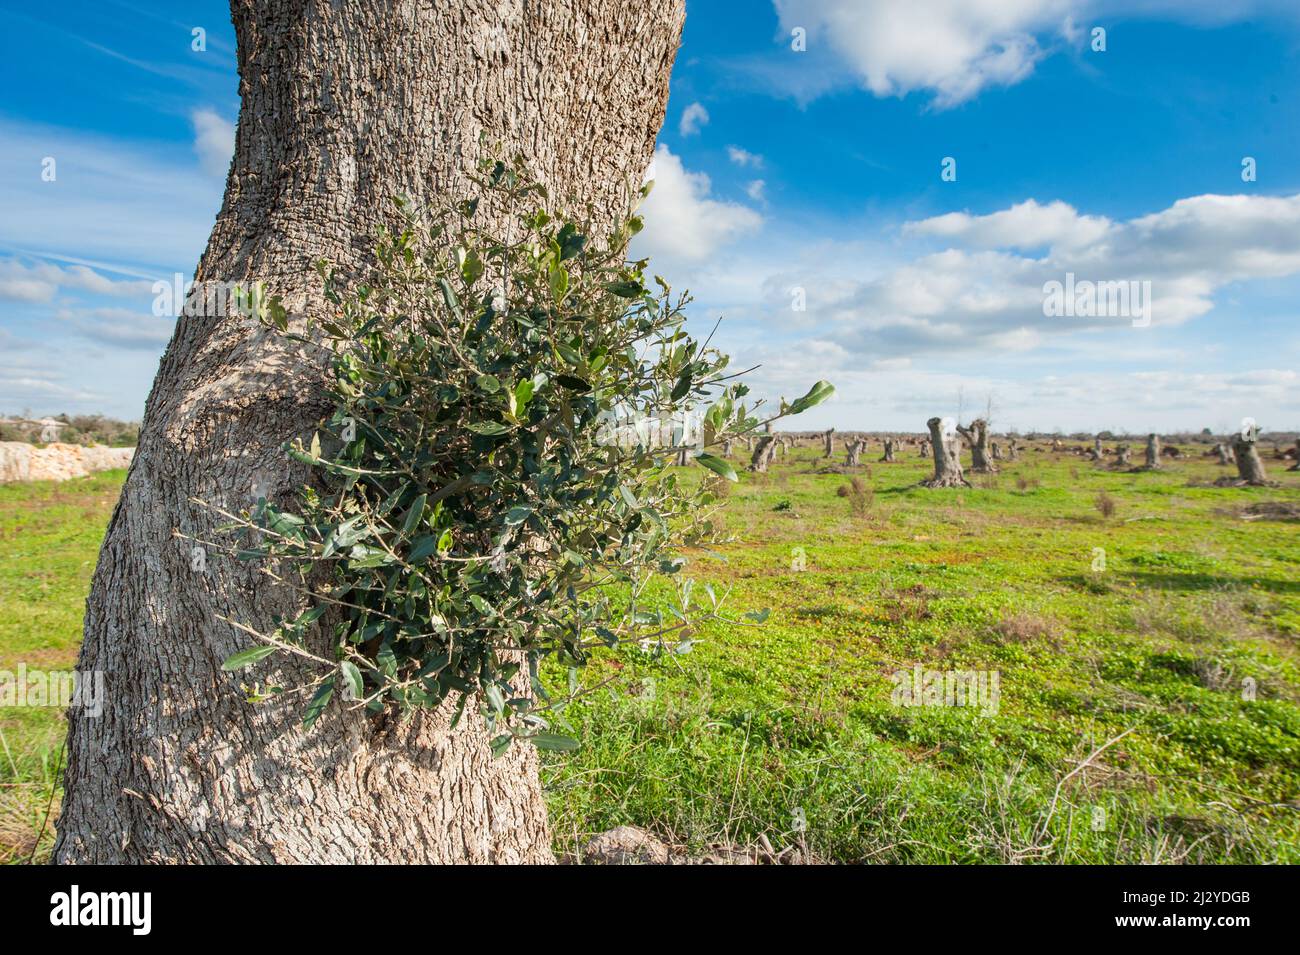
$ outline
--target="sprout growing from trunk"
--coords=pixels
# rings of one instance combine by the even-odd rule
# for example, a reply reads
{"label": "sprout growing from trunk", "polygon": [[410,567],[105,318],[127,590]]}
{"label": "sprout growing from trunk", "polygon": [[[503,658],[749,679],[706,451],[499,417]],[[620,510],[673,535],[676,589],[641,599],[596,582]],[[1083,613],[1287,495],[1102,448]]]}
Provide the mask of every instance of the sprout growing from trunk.
{"label": "sprout growing from trunk", "polygon": [[[543,660],[580,668],[597,648],[647,641],[660,651],[685,652],[701,622],[723,618],[721,603],[678,576],[687,561],[680,548],[697,538],[712,495],[705,482],[680,478],[668,464],[694,462],[734,482],[733,466],[708,451],[733,438],[750,439],[763,422],[722,353],[685,334],[684,297],[626,257],[627,242],[641,227],[634,215],[607,236],[548,207],[546,193],[517,166],[497,162],[481,169],[482,208],[476,199],[426,213],[400,202],[393,228],[381,234],[369,280],[349,290],[321,264],[327,308],[305,329],[289,328],[277,299],[258,317],[302,348],[323,350],[331,408],[315,434],[284,449],[314,475],[291,504],[260,501],[250,512],[227,513],[238,559],[260,562],[301,597],[301,612],[262,631],[239,619],[229,623],[258,641],[225,661],[227,670],[243,669],[280,650],[314,663],[304,721],[312,726],[335,699],[350,707],[468,711],[485,720],[497,754],[519,739],[553,750],[577,744],[553,729],[560,701],[541,684]],[[765,419],[767,423],[821,403],[834,390],[824,381]],[[609,419],[660,423],[657,435],[610,441]],[[668,607],[653,610],[640,599],[653,578],[667,578]],[[483,219],[488,207],[516,211],[504,230]],[[775,435],[763,434],[755,461],[767,466]]]}

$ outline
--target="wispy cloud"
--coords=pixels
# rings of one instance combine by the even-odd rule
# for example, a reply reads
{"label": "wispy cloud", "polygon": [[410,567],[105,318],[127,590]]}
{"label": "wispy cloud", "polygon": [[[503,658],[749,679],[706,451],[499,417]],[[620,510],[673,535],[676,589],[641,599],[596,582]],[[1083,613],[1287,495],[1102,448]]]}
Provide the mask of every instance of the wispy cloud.
{"label": "wispy cloud", "polygon": [[[201,252],[222,197],[222,183],[203,172],[171,144],[136,141],[127,145],[115,139],[53,127],[0,120],[0,138],[7,146],[0,154],[0,236],[0,246],[68,257],[125,262],[145,274],[158,267],[161,279],[176,269],[189,270]],[[42,162],[47,156],[55,161],[56,179],[47,182],[42,176]]]}

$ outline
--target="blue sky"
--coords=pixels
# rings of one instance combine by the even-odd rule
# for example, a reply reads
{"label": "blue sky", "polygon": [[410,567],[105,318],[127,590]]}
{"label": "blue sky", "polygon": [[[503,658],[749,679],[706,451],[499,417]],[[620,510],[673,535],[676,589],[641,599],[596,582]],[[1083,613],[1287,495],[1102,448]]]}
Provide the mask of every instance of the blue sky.
{"label": "blue sky", "polygon": [[[838,397],[806,418],[805,426],[919,431],[930,415],[982,412],[991,400],[996,426],[1064,430],[1231,428],[1246,414],[1273,428],[1300,428],[1300,100],[1300,3],[1263,0],[780,0],[745,4],[690,0],[639,247],[675,285],[694,290],[699,323],[724,315],[722,342],[740,363],[763,363],[753,382],[760,393],[792,393],[821,377],[837,383]],[[238,105],[233,35],[223,3],[67,2],[58,12],[5,0],[0,59],[6,93],[0,116],[0,412],[97,411],[138,418],[170,328],[150,311],[152,282],[192,271],[220,203]],[[1150,322],[1044,316],[1043,286],[1069,272],[1094,281],[1150,282]],[[945,156],[955,160],[955,181],[940,177]],[[1256,180],[1243,182],[1243,158],[1254,159]],[[1094,50],[1093,28],[1105,29],[1105,51]],[[205,29],[205,50],[192,49],[196,26]],[[55,180],[42,179],[45,158],[55,159]]]}

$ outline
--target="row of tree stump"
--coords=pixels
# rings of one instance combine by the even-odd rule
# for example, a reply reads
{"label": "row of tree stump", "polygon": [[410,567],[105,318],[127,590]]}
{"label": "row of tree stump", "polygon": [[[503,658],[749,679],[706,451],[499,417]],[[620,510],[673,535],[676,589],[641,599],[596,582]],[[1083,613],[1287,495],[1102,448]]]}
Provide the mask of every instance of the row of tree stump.
{"label": "row of tree stump", "polygon": [[[979,418],[964,426],[935,416],[927,421],[928,437],[914,438],[887,436],[882,439],[881,463],[895,463],[902,446],[915,445],[919,457],[933,457],[935,473],[922,484],[928,487],[970,486],[959,458],[963,438],[971,452],[970,473],[990,474],[998,471],[997,461],[1016,461],[1023,450],[1016,437],[1008,436],[1003,444],[993,438],[986,420]],[[1053,439],[1049,450],[1086,456],[1093,464],[1106,465],[1106,455],[1112,455],[1111,468],[1139,471],[1162,469],[1162,457],[1181,458],[1184,452],[1173,446],[1162,447],[1159,435],[1152,433],[1147,438],[1143,464],[1134,466],[1131,447],[1125,443],[1108,450],[1098,435],[1090,448],[1068,447],[1059,439]],[[1230,441],[1218,442],[1205,456],[1217,456],[1220,464],[1237,466],[1238,476],[1215,482],[1224,486],[1264,486],[1270,483],[1257,447],[1258,429],[1245,428]],[[779,453],[782,457],[801,440],[793,435],[771,433],[770,428],[764,434],[743,438],[750,453],[749,471],[765,474]],[[851,433],[843,437],[844,467],[860,467],[869,440],[862,434]],[[822,445],[823,459],[829,460],[835,456],[835,428],[802,439]],[[1294,453],[1296,461],[1289,470],[1300,470],[1300,446]],[[723,456],[731,456],[733,441],[726,441],[723,448]],[[686,451],[679,463],[687,463]]]}

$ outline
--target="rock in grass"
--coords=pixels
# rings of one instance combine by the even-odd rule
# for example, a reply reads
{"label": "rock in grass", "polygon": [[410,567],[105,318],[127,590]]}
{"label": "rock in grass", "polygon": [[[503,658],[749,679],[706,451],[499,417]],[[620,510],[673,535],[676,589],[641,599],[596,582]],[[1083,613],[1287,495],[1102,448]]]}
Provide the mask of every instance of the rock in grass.
{"label": "rock in grass", "polygon": [[588,864],[638,864],[663,865],[669,862],[669,848],[645,830],[630,826],[621,826],[597,835],[587,842],[582,854],[582,862]]}

